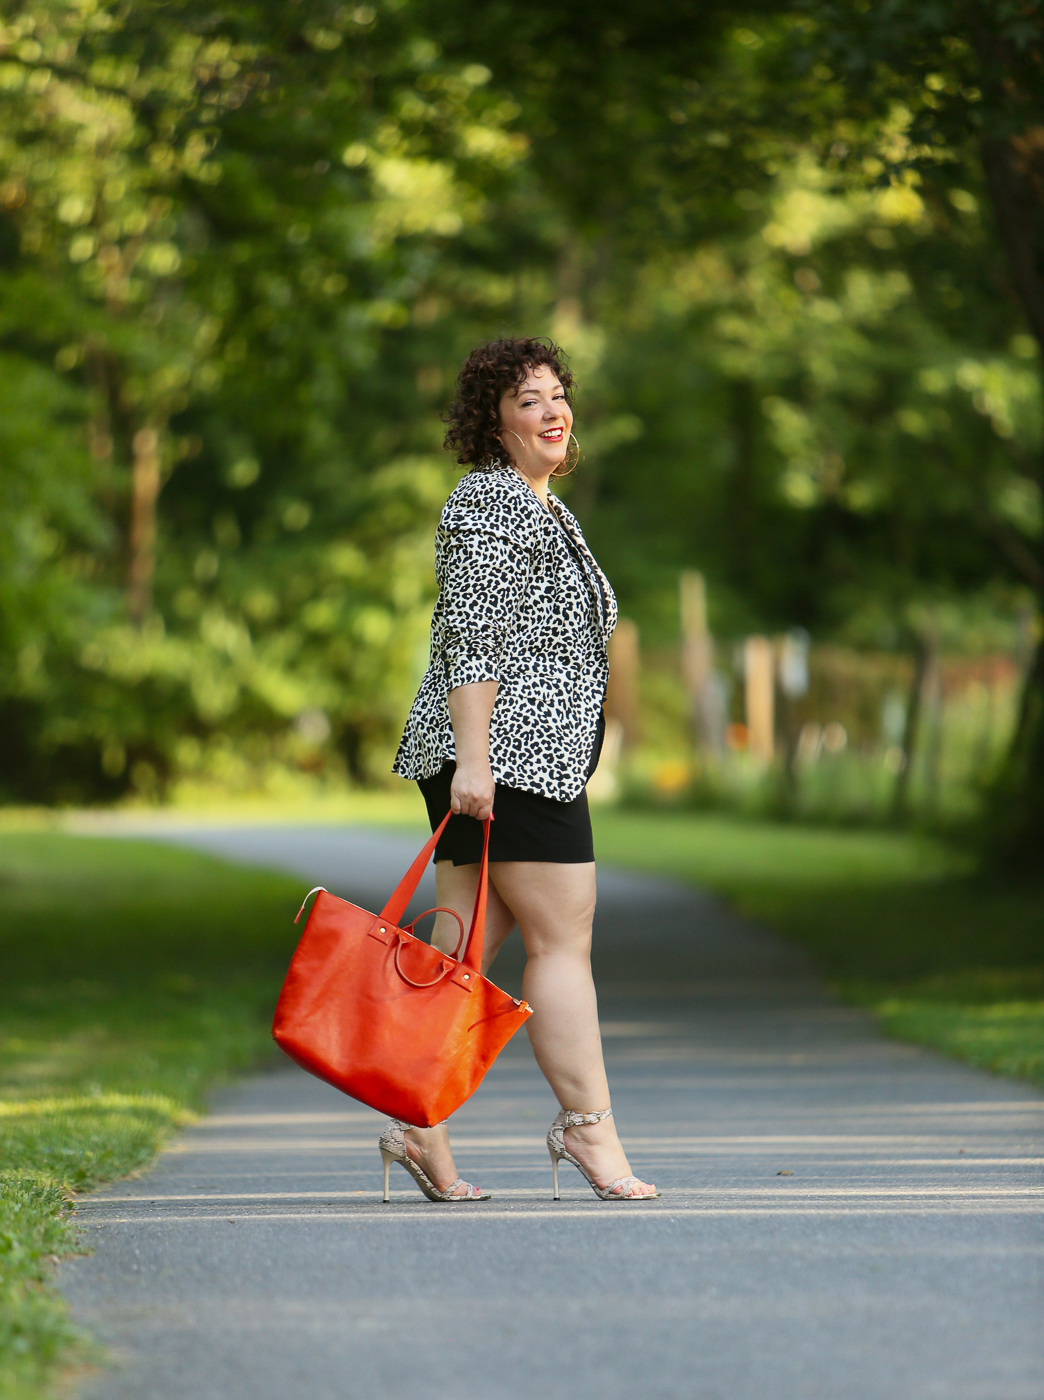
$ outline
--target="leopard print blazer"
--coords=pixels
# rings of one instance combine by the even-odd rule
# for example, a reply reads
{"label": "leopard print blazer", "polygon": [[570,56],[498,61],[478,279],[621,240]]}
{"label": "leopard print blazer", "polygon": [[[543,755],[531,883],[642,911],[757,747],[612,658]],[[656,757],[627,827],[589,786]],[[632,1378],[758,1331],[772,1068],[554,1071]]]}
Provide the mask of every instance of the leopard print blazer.
{"label": "leopard print blazer", "polygon": [[443,510],[435,541],[438,596],[432,620],[430,661],[407,721],[392,771],[409,780],[434,776],[456,754],[446,695],[457,686],[494,680],[499,683],[490,726],[490,764],[496,782],[565,802],[575,799],[585,786],[608,677],[607,644],[618,620],[614,591],[592,556],[574,515],[550,494],[548,510],[517,471],[496,462],[468,473],[453,490]]}

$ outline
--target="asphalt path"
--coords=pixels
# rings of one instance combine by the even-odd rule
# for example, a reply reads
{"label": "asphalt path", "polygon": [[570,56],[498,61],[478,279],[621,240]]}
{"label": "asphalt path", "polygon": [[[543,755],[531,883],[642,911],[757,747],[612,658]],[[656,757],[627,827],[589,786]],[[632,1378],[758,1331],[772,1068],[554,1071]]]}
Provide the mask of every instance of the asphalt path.
{"label": "asphalt path", "polygon": [[[179,1136],[147,1175],[106,1188],[78,1207],[91,1255],[63,1264],[59,1278],[76,1318],[101,1336],[115,1362],[80,1385],[84,1400],[623,1400],[1041,1400],[1044,1395],[1044,1101],[1033,1091],[880,1038],[866,1016],[831,1002],[798,954],[701,894],[670,881],[600,872],[595,962],[614,1109],[635,1170],[664,1191],[656,1202],[600,1204],[573,1169],[563,1168],[563,1201],[554,1204],[544,1134],[557,1106],[519,1035],[452,1123],[460,1171],[494,1192],[489,1203],[430,1205],[396,1167],[392,1203],[380,1204],[379,1116],[287,1064],[214,1096],[213,1113]],[[297,873],[369,907],[378,907],[418,847],[415,838],[340,827],[168,830],[165,838]],[[517,992],[522,954],[509,944],[494,970],[495,981]],[[416,909],[435,901],[423,887]]]}

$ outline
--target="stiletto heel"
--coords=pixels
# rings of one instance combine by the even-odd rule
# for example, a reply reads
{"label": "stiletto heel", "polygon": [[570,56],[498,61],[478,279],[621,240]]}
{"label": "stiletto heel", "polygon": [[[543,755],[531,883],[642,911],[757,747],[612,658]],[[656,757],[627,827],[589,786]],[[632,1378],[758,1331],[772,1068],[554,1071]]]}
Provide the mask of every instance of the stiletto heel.
{"label": "stiletto heel", "polygon": [[[445,1192],[434,1185],[420,1166],[410,1158],[406,1150],[404,1132],[413,1126],[391,1119],[380,1137],[378,1144],[384,1166],[384,1202],[389,1203],[389,1170],[392,1162],[398,1162],[413,1177],[419,1188],[428,1199],[435,1202],[465,1202],[491,1199],[491,1193],[484,1193],[458,1177]],[[468,1189],[460,1195],[454,1193],[461,1184]]]}
{"label": "stiletto heel", "polygon": [[661,1194],[657,1191],[648,1194],[636,1195],[630,1194],[634,1187],[645,1185],[640,1179],[632,1175],[614,1180],[605,1187],[599,1187],[579,1160],[567,1150],[564,1140],[564,1132],[567,1128],[595,1124],[613,1115],[611,1109],[588,1113],[584,1113],[563,1109],[556,1117],[547,1135],[547,1146],[553,1163],[554,1199],[559,1201],[558,1164],[564,1159],[577,1168],[600,1199],[604,1201],[634,1201],[655,1199]]}

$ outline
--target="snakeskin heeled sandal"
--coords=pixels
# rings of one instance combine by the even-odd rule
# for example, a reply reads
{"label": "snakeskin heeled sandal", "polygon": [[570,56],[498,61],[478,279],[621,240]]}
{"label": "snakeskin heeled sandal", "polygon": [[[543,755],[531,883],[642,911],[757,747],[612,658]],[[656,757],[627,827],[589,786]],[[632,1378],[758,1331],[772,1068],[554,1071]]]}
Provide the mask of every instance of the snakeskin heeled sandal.
{"label": "snakeskin heeled sandal", "polygon": [[616,1179],[604,1187],[599,1187],[581,1162],[567,1150],[564,1140],[564,1133],[567,1128],[595,1124],[612,1116],[612,1108],[595,1112],[583,1113],[564,1109],[557,1115],[547,1135],[547,1144],[553,1167],[553,1199],[559,1201],[558,1165],[561,1160],[569,1162],[582,1174],[597,1196],[604,1201],[635,1201],[656,1199],[661,1194],[657,1191],[647,1194],[635,1195],[630,1193],[636,1188],[646,1185],[638,1178],[632,1175]]}
{"label": "snakeskin heeled sandal", "polygon": [[[465,1182],[458,1176],[448,1189],[443,1191],[436,1187],[417,1162],[412,1160],[407,1153],[404,1132],[414,1126],[395,1120],[391,1120],[380,1136],[378,1144],[384,1168],[384,1182],[383,1203],[389,1203],[389,1172],[392,1162],[397,1162],[409,1173],[425,1196],[433,1202],[461,1202],[491,1200],[491,1193],[483,1193],[477,1188]],[[454,1194],[462,1184],[468,1189],[460,1194]]]}

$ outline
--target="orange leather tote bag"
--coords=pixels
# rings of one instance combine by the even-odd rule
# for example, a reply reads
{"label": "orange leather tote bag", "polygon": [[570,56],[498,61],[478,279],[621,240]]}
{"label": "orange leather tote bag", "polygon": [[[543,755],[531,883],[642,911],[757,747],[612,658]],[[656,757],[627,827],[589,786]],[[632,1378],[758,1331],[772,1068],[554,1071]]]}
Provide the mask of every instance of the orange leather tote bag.
{"label": "orange leather tote bag", "polygon": [[450,816],[448,812],[378,916],[318,888],[308,893],[297,915],[298,920],[311,894],[317,895],[281,991],[273,1023],[273,1038],[302,1068],[378,1111],[416,1126],[433,1126],[446,1118],[473,1094],[506,1042],[531,1014],[529,1005],[510,996],[481,975],[488,878],[489,821],[486,827],[478,890],[466,946],[458,962],[465,929],[457,914],[461,937],[452,958],[412,935],[415,923],[398,925]]}

